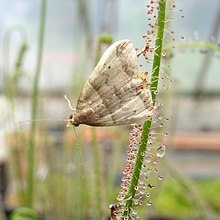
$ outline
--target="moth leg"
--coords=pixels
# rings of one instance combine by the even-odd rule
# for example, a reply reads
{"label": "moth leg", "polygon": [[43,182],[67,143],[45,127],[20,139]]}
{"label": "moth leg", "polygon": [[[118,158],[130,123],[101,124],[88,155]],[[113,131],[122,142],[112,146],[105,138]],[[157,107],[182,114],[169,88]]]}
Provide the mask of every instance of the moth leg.
{"label": "moth leg", "polygon": [[137,56],[138,57],[145,52],[145,48],[143,49],[136,54]]}
{"label": "moth leg", "polygon": [[149,51],[150,48],[149,45],[145,45],[145,47],[140,51],[136,54],[138,58],[142,53],[145,57],[145,54],[144,53],[148,51]]}
{"label": "moth leg", "polygon": [[151,83],[151,81],[150,76],[145,73],[138,71],[137,71],[136,75],[133,77],[136,79],[140,79],[148,84],[147,85],[148,87]]}

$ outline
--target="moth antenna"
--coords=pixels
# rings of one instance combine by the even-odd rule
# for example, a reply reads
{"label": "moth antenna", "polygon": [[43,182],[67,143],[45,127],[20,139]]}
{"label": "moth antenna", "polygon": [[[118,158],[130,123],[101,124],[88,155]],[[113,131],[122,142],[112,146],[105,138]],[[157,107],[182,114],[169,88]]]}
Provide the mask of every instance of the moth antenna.
{"label": "moth antenna", "polygon": [[68,122],[68,120],[64,119],[50,118],[46,118],[48,119],[37,119],[29,120],[19,121],[15,122],[16,124],[29,123],[32,121],[40,122],[41,121],[50,121],[55,120]]}
{"label": "moth antenna", "polygon": [[68,99],[66,94],[65,93],[64,97],[67,102],[69,106],[72,111],[76,111],[75,110],[72,106],[70,100]]}

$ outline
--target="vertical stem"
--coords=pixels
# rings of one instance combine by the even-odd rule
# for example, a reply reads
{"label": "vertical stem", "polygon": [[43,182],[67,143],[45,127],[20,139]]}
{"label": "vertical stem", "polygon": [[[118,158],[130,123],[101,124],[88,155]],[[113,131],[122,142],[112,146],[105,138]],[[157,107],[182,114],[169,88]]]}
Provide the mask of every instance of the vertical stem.
{"label": "vertical stem", "polygon": [[[163,42],[164,29],[165,25],[166,4],[166,0],[160,0],[159,3],[158,22],[157,36],[156,37],[155,50],[152,70],[153,70],[151,78],[153,79],[152,83],[151,84],[151,90],[153,91],[155,90],[153,89],[158,87],[159,76],[161,59]],[[155,104],[156,98],[156,93],[154,92],[152,92],[152,96],[153,104]]]}
{"label": "vertical stem", "polygon": [[[104,204],[104,198],[105,194],[103,191],[103,186],[102,171],[101,166],[102,168],[101,159],[99,148],[97,143],[96,130],[95,128],[91,128],[92,136],[93,157],[94,163],[95,178],[95,182],[96,196],[95,194],[96,200],[96,207],[97,219],[103,219],[104,217],[104,207],[103,202]],[[112,37],[108,35],[101,35],[98,40],[98,42],[96,54],[96,58],[95,63],[97,64],[101,56],[102,50],[102,45],[105,44],[111,44],[112,42]]]}
{"label": "vertical stem", "polygon": [[100,166],[101,168],[100,159],[100,155],[99,148],[97,143],[96,130],[95,128],[91,128],[92,136],[92,144],[93,160],[94,170],[95,176],[94,174],[95,182],[95,196],[96,200],[95,202],[96,218],[101,219],[103,218],[102,211],[102,198],[101,181],[102,183],[101,177],[101,173]]}
{"label": "vertical stem", "polygon": [[37,61],[34,79],[33,89],[32,96],[32,108],[31,117],[32,121],[31,126],[29,143],[28,150],[28,202],[27,206],[31,207],[33,206],[34,194],[34,175],[35,161],[34,154],[35,146],[35,142],[34,138],[36,133],[36,124],[34,120],[36,118],[39,94],[39,81],[41,68],[42,60],[43,49],[44,37],[45,26],[46,12],[46,0],[41,0],[40,24],[39,28],[38,43]]}
{"label": "vertical stem", "polygon": [[[166,8],[166,0],[160,0],[159,2],[158,21],[157,26],[158,24],[155,46],[155,51],[153,60],[152,73],[151,77],[154,79],[150,87],[151,89],[153,103],[155,106],[156,97],[156,93],[154,93],[155,88],[159,87],[158,86],[160,67],[162,51],[162,47],[164,31],[165,18]],[[152,118],[151,120],[145,122],[143,126],[143,129],[141,142],[136,159],[136,161],[135,166],[130,185],[128,192],[129,195],[131,195],[131,199],[129,199],[126,203],[126,208],[127,208],[124,212],[124,216],[129,216],[132,208],[133,201],[132,199],[134,198],[136,191],[135,189],[138,184],[138,182],[140,175],[145,153],[147,147],[148,137],[150,130],[152,122]]]}

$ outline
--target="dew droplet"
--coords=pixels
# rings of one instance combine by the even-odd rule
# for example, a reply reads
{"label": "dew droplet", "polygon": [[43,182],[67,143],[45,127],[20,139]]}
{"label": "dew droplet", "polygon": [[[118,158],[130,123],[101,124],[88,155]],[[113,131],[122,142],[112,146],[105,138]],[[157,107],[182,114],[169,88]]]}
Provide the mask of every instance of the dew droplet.
{"label": "dew droplet", "polygon": [[145,183],[144,182],[140,180],[139,183],[140,187],[141,186]]}
{"label": "dew droplet", "polygon": [[163,180],[163,176],[159,175],[158,178],[158,180],[162,181]]}
{"label": "dew droplet", "polygon": [[147,150],[149,152],[153,149],[150,147],[148,147]]}
{"label": "dew droplet", "polygon": [[132,198],[132,194],[128,194],[127,196],[126,194],[125,200],[130,200]]}
{"label": "dew droplet", "polygon": [[133,215],[131,216],[137,218],[138,216],[138,212],[135,210],[133,210],[131,214]]}
{"label": "dew droplet", "polygon": [[153,143],[152,139],[149,139],[148,141],[148,145],[152,145]]}
{"label": "dew droplet", "polygon": [[136,200],[133,204],[135,205],[133,206],[138,206],[139,202],[137,201]]}
{"label": "dew droplet", "polygon": [[139,201],[139,206],[142,206],[143,205],[143,201]]}
{"label": "dew droplet", "polygon": [[166,149],[165,145],[160,145],[162,146],[158,147],[157,152],[156,154],[158,158],[160,158],[164,157],[166,150]]}
{"label": "dew droplet", "polygon": [[152,204],[152,202],[148,200],[146,203],[147,206],[151,206]]}
{"label": "dew droplet", "polygon": [[156,167],[154,170],[157,174],[159,171]]}
{"label": "dew droplet", "polygon": [[146,193],[146,197],[149,198],[150,197],[150,193]]}
{"label": "dew droplet", "polygon": [[161,116],[157,119],[162,120],[164,118]]}
{"label": "dew droplet", "polygon": [[119,201],[125,200],[124,199],[124,195],[120,194],[118,194],[117,199]]}
{"label": "dew droplet", "polygon": [[155,95],[158,95],[158,91],[156,89],[154,92]]}
{"label": "dew droplet", "polygon": [[162,56],[165,57],[166,56],[166,52],[162,52]]}
{"label": "dew droplet", "polygon": [[151,156],[147,156],[146,159],[146,163],[150,163],[151,161]]}
{"label": "dew droplet", "polygon": [[155,164],[158,164],[159,161],[158,160],[154,160],[153,163],[153,164],[157,165]]}
{"label": "dew droplet", "polygon": [[152,171],[151,168],[148,168],[147,171],[149,173]]}
{"label": "dew droplet", "polygon": [[150,134],[153,136],[154,134],[155,136],[155,132],[156,133],[153,129]]}

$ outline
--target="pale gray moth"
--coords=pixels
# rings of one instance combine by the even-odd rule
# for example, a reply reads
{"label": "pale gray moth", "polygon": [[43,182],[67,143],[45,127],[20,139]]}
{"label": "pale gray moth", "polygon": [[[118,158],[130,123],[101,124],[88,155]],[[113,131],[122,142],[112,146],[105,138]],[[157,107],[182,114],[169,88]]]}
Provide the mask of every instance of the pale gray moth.
{"label": "pale gray moth", "polygon": [[138,68],[139,66],[136,52],[130,40],[120,40],[109,47],[105,52],[90,76],[86,82],[78,100],[77,105],[69,119],[67,127],[77,126],[80,124],[84,124],[92,126],[108,126],[125,125],[143,122],[151,118],[154,113],[154,110],[148,81],[138,77]]}

